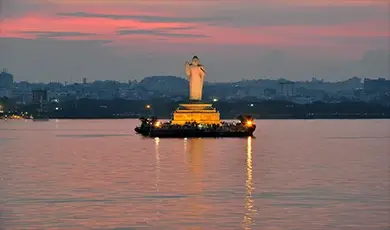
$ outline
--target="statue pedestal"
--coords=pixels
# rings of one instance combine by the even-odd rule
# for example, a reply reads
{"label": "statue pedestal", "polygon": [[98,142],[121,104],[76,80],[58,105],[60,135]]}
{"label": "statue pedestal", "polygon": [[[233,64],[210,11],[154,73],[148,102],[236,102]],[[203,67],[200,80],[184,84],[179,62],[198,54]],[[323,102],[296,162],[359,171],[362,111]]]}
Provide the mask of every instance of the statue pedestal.
{"label": "statue pedestal", "polygon": [[219,124],[221,123],[220,116],[219,112],[214,108],[213,109],[212,104],[203,103],[197,102],[199,103],[180,104],[179,106],[173,114],[172,124],[184,125],[185,123],[190,122],[190,123],[194,122],[204,124]]}

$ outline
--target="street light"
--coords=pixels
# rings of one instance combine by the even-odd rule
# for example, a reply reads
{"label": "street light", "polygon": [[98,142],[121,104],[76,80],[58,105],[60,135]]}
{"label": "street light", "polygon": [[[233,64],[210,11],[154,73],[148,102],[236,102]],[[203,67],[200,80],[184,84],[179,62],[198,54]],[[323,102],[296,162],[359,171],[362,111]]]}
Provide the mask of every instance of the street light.
{"label": "street light", "polygon": [[153,110],[151,105],[149,104],[148,104],[144,107],[149,110],[150,110],[150,113],[152,117],[153,115]]}

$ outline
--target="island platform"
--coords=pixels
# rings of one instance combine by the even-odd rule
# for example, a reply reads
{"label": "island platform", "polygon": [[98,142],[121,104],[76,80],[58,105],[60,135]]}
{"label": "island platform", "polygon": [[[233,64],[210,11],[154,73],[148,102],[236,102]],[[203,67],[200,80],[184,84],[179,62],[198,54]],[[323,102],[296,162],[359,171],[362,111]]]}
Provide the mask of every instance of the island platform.
{"label": "island platform", "polygon": [[171,121],[163,123],[156,117],[147,118],[145,117],[140,118],[141,122],[141,125],[136,127],[135,131],[141,135],[150,137],[173,138],[198,137],[244,137],[253,136],[253,134],[256,129],[256,125],[253,118],[250,116],[238,116],[238,122],[224,122],[220,120],[220,114],[211,104],[195,103],[190,103],[188,104],[180,104],[178,108],[173,114]]}
{"label": "island platform", "polygon": [[190,101],[189,103],[183,104],[179,104],[178,108],[174,111],[171,123],[175,125],[183,125],[187,123],[196,123],[204,125],[221,125],[220,114],[215,108],[213,108],[212,104],[206,103],[199,101]]}
{"label": "island platform", "polygon": [[[202,101],[202,97],[203,83],[206,73],[204,65],[200,64],[198,56],[193,56],[191,63],[187,61],[185,63],[185,71],[189,81],[189,103],[179,104],[178,108],[173,113],[171,121],[163,123],[159,121],[156,117],[150,118],[141,118],[141,125],[135,128],[135,131],[141,135],[153,137],[238,137],[245,137],[252,136],[256,128],[252,117],[248,116],[240,116],[239,118],[240,122],[237,123],[233,122],[232,123],[222,122],[220,118],[220,113],[214,108],[212,104],[206,103]],[[149,104],[146,108],[150,108]]]}

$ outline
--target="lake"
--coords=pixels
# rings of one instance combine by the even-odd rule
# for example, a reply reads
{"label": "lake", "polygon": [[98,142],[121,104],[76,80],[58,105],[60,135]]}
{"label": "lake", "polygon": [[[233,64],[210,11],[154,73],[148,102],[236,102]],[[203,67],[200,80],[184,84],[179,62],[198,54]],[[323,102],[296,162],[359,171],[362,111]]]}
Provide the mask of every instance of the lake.
{"label": "lake", "polygon": [[357,229],[362,230],[389,229],[390,195],[389,167],[390,143],[390,120],[257,120],[257,129],[254,138],[228,139],[151,139],[136,135],[133,130],[139,120],[52,120],[48,122],[18,121],[0,121],[0,229],[167,229],[301,229]]}

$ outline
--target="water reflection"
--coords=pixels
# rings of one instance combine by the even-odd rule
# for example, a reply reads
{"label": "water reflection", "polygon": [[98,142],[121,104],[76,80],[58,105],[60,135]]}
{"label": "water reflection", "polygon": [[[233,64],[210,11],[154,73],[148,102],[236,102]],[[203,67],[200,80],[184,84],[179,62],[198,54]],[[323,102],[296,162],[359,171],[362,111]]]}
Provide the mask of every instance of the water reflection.
{"label": "water reflection", "polygon": [[188,139],[187,142],[187,153],[191,174],[194,178],[201,179],[201,174],[203,174],[204,158],[204,140],[200,138],[196,139]]}
{"label": "water reflection", "polygon": [[200,201],[200,196],[197,196],[203,191],[204,169],[204,140],[200,138],[198,139],[191,139],[193,138],[187,140],[187,160],[189,167],[189,174],[191,178],[189,181],[190,184],[188,192],[193,195],[189,201],[189,207],[193,215],[193,218],[198,219],[202,216],[203,211],[202,204]]}
{"label": "water reflection", "polygon": [[[160,172],[160,149],[159,151],[160,145],[160,140],[158,137],[154,139],[155,143],[155,157],[156,161],[155,174],[155,188],[157,193],[159,193],[160,189],[159,190]],[[155,210],[156,214],[155,218],[158,219],[160,218],[160,211],[161,207],[160,202],[156,202]]]}
{"label": "water reflection", "polygon": [[243,223],[244,225],[244,229],[248,230],[252,228],[253,223],[254,225],[253,216],[256,212],[254,205],[254,202],[252,197],[252,193],[254,189],[253,185],[252,174],[252,137],[248,137],[247,141],[246,150],[246,155],[247,153],[246,160],[246,192],[245,203],[246,211],[244,217]]}
{"label": "water reflection", "polygon": [[0,204],[0,229],[14,230],[25,229],[192,229],[261,229],[297,229],[319,229],[336,230],[352,228],[363,229],[388,229],[389,221],[388,139],[383,138],[355,138],[358,133],[360,137],[389,137],[389,120],[340,121],[330,120],[304,121],[262,121],[261,139],[150,139],[135,135],[129,127],[139,125],[137,120],[64,121],[56,129],[54,121],[46,123],[0,121]]}
{"label": "water reflection", "polygon": [[185,138],[184,139],[184,151],[187,152],[187,140],[189,139]]}
{"label": "water reflection", "polygon": [[160,154],[159,150],[160,140],[158,137],[154,139],[155,143],[155,150],[156,166],[156,176],[155,185],[157,193],[159,190],[159,186],[158,188],[160,177]]}
{"label": "water reflection", "polygon": [[185,162],[187,162],[187,156],[188,152],[187,151],[187,147],[188,141],[187,140],[189,139],[185,138],[184,139],[184,143],[183,141],[184,145],[183,148],[184,146],[184,151],[185,155],[184,153],[185,160],[184,158]]}

